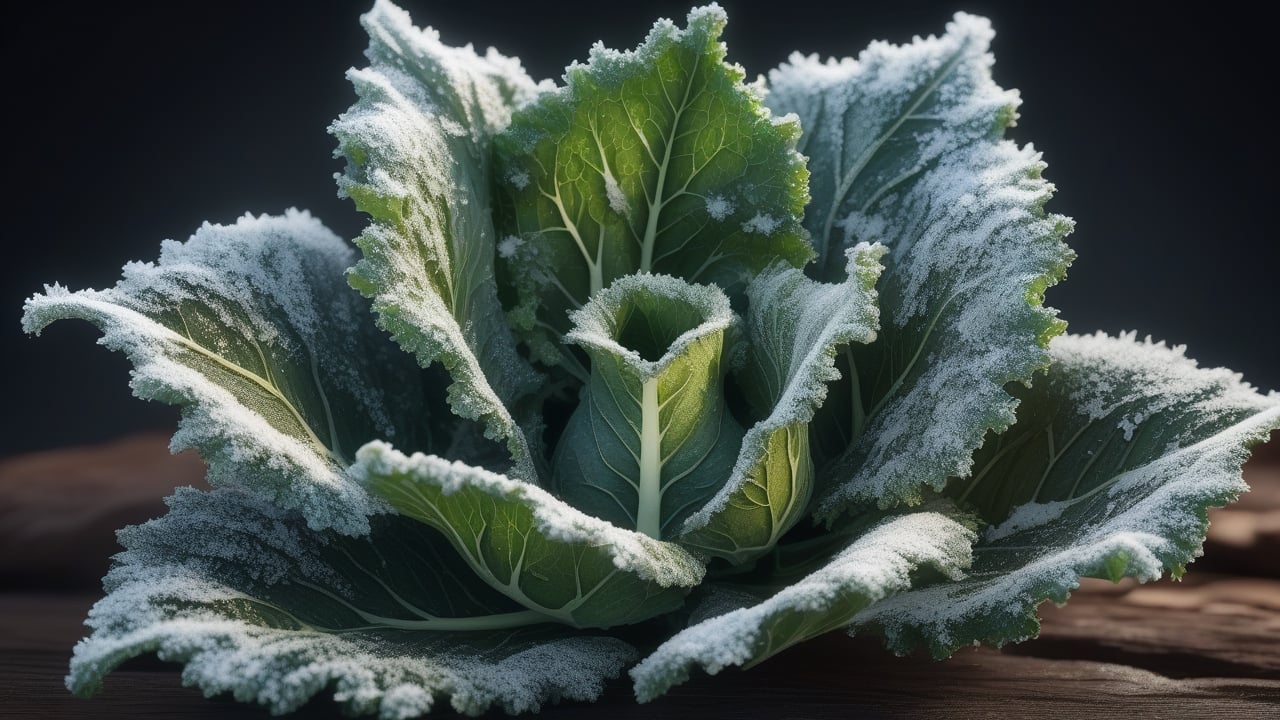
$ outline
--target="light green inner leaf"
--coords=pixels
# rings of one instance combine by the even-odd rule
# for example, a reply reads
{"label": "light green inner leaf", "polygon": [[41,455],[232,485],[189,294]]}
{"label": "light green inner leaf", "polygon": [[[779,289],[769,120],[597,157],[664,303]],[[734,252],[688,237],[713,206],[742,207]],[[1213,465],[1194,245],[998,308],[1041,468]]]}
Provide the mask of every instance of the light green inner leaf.
{"label": "light green inner leaf", "polygon": [[663,273],[737,292],[747,278],[779,259],[799,267],[813,255],[800,224],[807,195],[805,161],[793,150],[800,128],[792,121],[771,119],[756,89],[743,85],[743,70],[724,62],[725,47],[718,39],[727,19],[718,6],[693,9],[683,30],[666,20],[657,22],[644,43],[630,53],[594,48],[589,63],[568,67],[565,89],[543,96],[514,115],[511,126],[495,141],[500,187],[505,199],[499,222],[504,274],[516,288],[519,302],[512,316],[541,361],[552,363],[563,360],[576,372],[575,360],[554,343],[569,327],[566,315],[615,279],[637,272]]}
{"label": "light green inner leaf", "polygon": [[744,433],[725,405],[724,378],[734,358],[738,322],[724,293],[712,286],[691,285],[672,277],[643,274],[621,278],[573,315],[575,326],[565,339],[583,348],[591,359],[591,378],[559,442],[553,463],[552,490],[562,499],[589,514],[655,538],[670,538],[688,515],[700,509],[728,478]]}
{"label": "light green inner leaf", "polygon": [[549,620],[579,627],[605,627],[634,623],[678,608],[689,590],[701,581],[704,567],[680,547],[625,530],[582,513],[536,487],[476,468],[430,456],[405,457],[382,443],[372,443],[361,449],[352,473],[399,512],[440,530],[468,563],[473,573],[494,589]]}
{"label": "light green inner leaf", "polygon": [[714,499],[686,522],[679,541],[687,547],[738,564],[765,553],[806,514],[814,485],[814,468],[809,445],[809,423],[828,395],[828,384],[840,376],[833,363],[839,351],[850,344],[874,342],[879,319],[874,287],[882,269],[879,260],[886,251],[882,246],[861,245],[848,252],[847,280],[837,285],[810,281],[801,271],[784,266],[772,267],[752,281],[747,290],[750,303],[747,319],[749,350],[738,383],[763,419],[746,433],[731,477]]}

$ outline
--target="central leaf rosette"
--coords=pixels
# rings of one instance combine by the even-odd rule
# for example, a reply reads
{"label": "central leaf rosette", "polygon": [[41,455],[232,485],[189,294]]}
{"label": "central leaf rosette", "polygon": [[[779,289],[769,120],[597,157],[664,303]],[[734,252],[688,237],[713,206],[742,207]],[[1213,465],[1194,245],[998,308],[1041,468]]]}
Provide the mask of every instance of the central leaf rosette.
{"label": "central leaf rosette", "polygon": [[[27,301],[23,326],[32,333],[61,318],[85,318],[134,363],[134,392],[183,408],[174,448],[195,447],[209,465],[212,492],[180,490],[165,517],[129,530],[72,664],[67,687],[90,695],[121,661],[148,652],[186,664],[183,682],[289,712],[330,687],[349,713],[413,718],[447,697],[459,713],[535,711],[546,700],[594,698],[629,663],[638,699],[656,698],[700,668],[750,667],[799,642],[837,628],[880,631],[899,653],[925,646],[940,657],[975,641],[999,644],[1035,634],[1040,601],[1064,602],[1080,576],[1153,578],[1183,571],[1203,540],[1207,509],[1237,495],[1245,450],[1280,423],[1280,395],[1262,396],[1227,370],[1200,370],[1178,350],[1129,337],[1069,337],[1042,297],[1073,257],[1061,241],[1071,222],[1043,210],[1051,191],[1038,154],[1002,138],[1017,115],[1017,96],[992,82],[988,23],[961,13],[943,34],[833,62],[799,55],[750,86],[719,40],[727,17],[717,5],[692,10],[685,28],[661,19],[634,51],[593,48],[587,62],[570,65],[561,87],[533,81],[513,58],[448,46],[385,0],[366,15],[369,67],[348,73],[360,99],[330,127],[348,164],[338,186],[371,221],[352,248],[303,212],[206,226],[184,243],[166,242],[157,263],[131,263],[115,288],[73,292],[55,284]],[[578,399],[562,433],[545,433],[551,400]],[[371,307],[381,330],[357,320]]]}
{"label": "central leaf rosette", "polygon": [[552,488],[561,498],[590,514],[656,538],[670,537],[684,519],[707,503],[729,477],[745,432],[726,407],[723,382],[739,347],[740,322],[731,310],[728,297],[718,287],[690,284],[674,277],[648,274],[622,277],[570,316],[574,326],[564,340],[582,348],[591,359],[591,375],[579,405],[570,420],[553,461]]}

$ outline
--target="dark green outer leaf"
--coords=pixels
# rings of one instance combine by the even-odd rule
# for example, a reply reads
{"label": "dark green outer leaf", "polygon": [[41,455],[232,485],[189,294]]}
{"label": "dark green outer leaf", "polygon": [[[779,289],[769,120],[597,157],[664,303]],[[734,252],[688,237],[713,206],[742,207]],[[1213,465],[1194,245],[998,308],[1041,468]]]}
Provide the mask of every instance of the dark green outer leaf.
{"label": "dark green outer leaf", "polygon": [[1199,370],[1178,348],[1098,335],[1060,337],[1050,347],[1055,364],[1029,389],[1016,390],[1022,402],[1016,426],[994,438],[977,454],[978,472],[948,485],[947,494],[973,504],[996,526],[988,529],[974,549],[974,564],[968,579],[907,592],[868,609],[856,619],[860,625],[880,628],[895,651],[906,652],[923,645],[939,658],[976,641],[998,644],[1034,637],[1040,626],[1034,608],[1046,599],[1063,604],[1082,576],[1152,580],[1169,571],[1178,577],[1201,550],[1209,508],[1226,504],[1247,489],[1239,471],[1251,445],[1266,439],[1269,431],[1280,427],[1280,395],[1261,396],[1228,370]]}
{"label": "dark green outer leaf", "polygon": [[892,518],[861,535],[822,567],[757,604],[710,617],[676,634],[631,670],[640,702],[651,700],[688,679],[691,669],[700,666],[712,675],[729,666],[750,667],[799,642],[847,625],[857,612],[891,594],[910,588],[914,571],[926,565],[949,577],[960,578],[969,562],[973,531],[940,513],[919,513]]}
{"label": "dark green outer leaf", "polygon": [[425,713],[444,697],[459,711],[474,715],[495,705],[511,713],[535,711],[548,699],[596,699],[606,678],[614,676],[635,656],[631,647],[614,638],[588,635],[554,624],[467,631],[427,629],[438,624],[480,622],[529,613],[477,580],[437,532],[411,519],[389,516],[374,517],[370,537],[357,539],[307,529],[301,518],[244,495],[220,490],[210,494],[180,488],[166,517],[121,532],[126,549],[105,581],[108,596],[93,607],[88,622],[94,633],[76,647],[66,684],[81,696],[99,690],[104,675],[129,658],[154,652],[163,660],[184,663],[183,681],[213,695],[230,691],[238,700],[263,704],[277,714],[294,711],[328,689],[348,713],[410,718]]}
{"label": "dark green outer leaf", "polygon": [[797,55],[770,75],[769,105],[777,112],[797,112],[805,129],[800,148],[809,157],[813,198],[805,219],[820,256],[815,272],[821,280],[839,280],[841,252],[855,242],[878,240],[890,248],[879,288],[883,322],[877,343],[854,347],[838,367],[849,380],[836,385],[816,424],[816,451],[836,461],[823,473],[819,512],[829,520],[857,501],[885,506],[919,503],[926,488],[940,489],[949,477],[968,474],[972,454],[988,431],[998,431],[1013,423],[1016,402],[1004,389],[1007,383],[1026,381],[1049,361],[1044,345],[1065,326],[1041,305],[1044,289],[1062,278],[1072,255],[1060,239],[1072,228],[1068,220],[1042,211],[1053,187],[1039,177],[1044,166],[1037,154],[1000,139],[1016,116],[1017,94],[999,89],[991,79],[990,28],[985,20],[960,14],[945,34],[900,46],[877,43],[855,60],[826,63]]}
{"label": "dark green outer leaf", "polygon": [[355,256],[345,243],[304,212],[291,211],[282,217],[244,217],[232,226],[205,225],[185,243],[165,242],[158,263],[126,265],[123,279],[111,290],[71,293],[56,285],[27,301],[23,327],[34,334],[59,318],[90,320],[103,331],[102,345],[124,352],[134,365],[131,384],[137,396],[181,406],[183,415],[172,449],[196,448],[208,464],[210,482],[262,494],[284,508],[301,510],[313,527],[363,534],[371,507],[363,490],[345,477],[344,469],[357,447],[376,437],[396,437],[408,447],[427,448],[429,423],[446,409],[429,405],[418,368],[367,322],[367,304],[341,280]]}

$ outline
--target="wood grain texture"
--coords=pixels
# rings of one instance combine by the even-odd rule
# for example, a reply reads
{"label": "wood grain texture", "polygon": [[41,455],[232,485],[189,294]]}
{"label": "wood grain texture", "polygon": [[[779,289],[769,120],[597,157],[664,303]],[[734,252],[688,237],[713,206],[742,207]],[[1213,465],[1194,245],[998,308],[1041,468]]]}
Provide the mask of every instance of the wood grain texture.
{"label": "wood grain texture", "polygon": [[[875,639],[828,635],[793,649],[750,671],[727,671],[716,677],[700,676],[657,702],[634,705],[627,682],[614,681],[600,704],[571,703],[547,708],[540,718],[823,718],[1146,717],[1266,718],[1280,712],[1280,580],[1209,577],[1181,584],[1163,582],[1144,587],[1089,581],[1064,608],[1046,608],[1041,639],[999,650],[984,648],[964,650],[942,663],[919,657],[897,658],[886,653]],[[70,648],[82,632],[81,619],[94,598],[79,594],[0,594],[0,704],[2,717],[63,718],[267,718],[267,711],[226,698],[204,699],[198,690],[181,687],[178,667],[150,658],[133,661],[108,677],[101,693],[90,701],[72,697],[61,685]],[[328,701],[315,701],[298,716],[304,718],[341,717]],[[456,716],[449,710],[433,716]]]}
{"label": "wood grain texture", "polygon": [[[596,718],[959,718],[1031,717],[1042,718],[1272,718],[1280,716],[1280,558],[1280,522],[1273,528],[1271,514],[1280,512],[1280,442],[1250,464],[1245,475],[1256,490],[1228,511],[1216,511],[1205,559],[1195,563],[1185,581],[1146,584],[1087,581],[1065,607],[1042,606],[1043,630],[1040,639],[1002,649],[965,649],[946,662],[890,656],[875,638],[849,638],[836,632],[794,648],[750,671],[729,670],[715,677],[700,675],[656,702],[636,706],[624,678],[611,683],[601,703],[549,706],[539,717],[559,719]],[[99,593],[89,588],[54,592],[47,576],[21,586],[0,573],[0,718],[76,719],[157,718],[268,718],[266,710],[224,697],[205,699],[198,690],[181,686],[180,667],[150,657],[131,661],[107,678],[104,688],[92,701],[72,697],[62,685],[71,648],[84,633],[83,617]],[[199,461],[168,455],[160,438],[150,436],[108,446],[9,460],[0,465],[0,569],[34,564],[36,556],[71,568],[70,555],[109,556],[109,541],[83,532],[101,533],[107,515],[75,507],[99,501],[104,492],[127,522],[138,522],[161,510],[155,500],[175,484],[198,482]],[[327,699],[314,701],[295,718],[338,718],[341,713]],[[106,478],[147,478],[118,495]],[[38,545],[51,537],[69,557],[50,559]],[[22,486],[34,481],[47,483],[37,492]],[[69,518],[91,519],[78,531]],[[431,717],[456,717],[444,707]],[[40,518],[57,507],[65,516]]]}

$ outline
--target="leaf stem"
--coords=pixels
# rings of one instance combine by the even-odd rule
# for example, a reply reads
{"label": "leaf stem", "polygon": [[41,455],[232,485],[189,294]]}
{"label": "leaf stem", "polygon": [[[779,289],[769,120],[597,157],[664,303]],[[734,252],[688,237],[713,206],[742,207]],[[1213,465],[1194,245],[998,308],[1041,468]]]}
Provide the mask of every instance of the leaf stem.
{"label": "leaf stem", "polygon": [[661,472],[663,463],[660,455],[661,435],[659,425],[659,415],[660,409],[657,392],[658,378],[651,378],[644,381],[642,387],[641,420],[640,474],[638,490],[637,530],[656,539],[660,539],[661,529]]}

